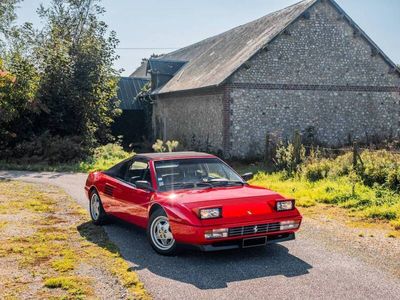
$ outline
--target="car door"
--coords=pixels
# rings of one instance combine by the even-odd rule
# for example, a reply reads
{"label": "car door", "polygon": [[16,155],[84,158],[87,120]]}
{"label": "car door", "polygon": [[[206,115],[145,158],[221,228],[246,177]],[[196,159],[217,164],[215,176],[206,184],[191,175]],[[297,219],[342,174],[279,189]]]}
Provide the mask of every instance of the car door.
{"label": "car door", "polygon": [[118,199],[121,197],[122,193],[121,187],[121,182],[124,178],[126,171],[131,164],[133,160],[129,160],[122,162],[112,168],[102,173],[108,176],[104,176],[100,189],[100,194],[102,201],[103,207],[107,214],[117,215],[120,208],[120,203]]}
{"label": "car door", "polygon": [[118,180],[120,181],[118,185],[119,194],[114,201],[116,201],[115,205],[117,208],[115,211],[115,215],[120,218],[131,223],[144,227],[147,225],[147,208],[154,192],[137,188],[134,182],[141,180],[147,180],[151,185],[151,176],[149,162],[142,158],[132,160],[126,171],[124,178]]}

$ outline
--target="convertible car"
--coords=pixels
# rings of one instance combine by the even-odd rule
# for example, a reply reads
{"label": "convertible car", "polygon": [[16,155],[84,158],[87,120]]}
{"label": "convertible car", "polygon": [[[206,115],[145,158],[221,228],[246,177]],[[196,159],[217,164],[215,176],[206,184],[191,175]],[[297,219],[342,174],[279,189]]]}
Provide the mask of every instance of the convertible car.
{"label": "convertible car", "polygon": [[171,255],[184,245],[198,248],[204,251],[210,251],[260,246],[294,239],[302,219],[293,199],[286,199],[277,193],[267,189],[250,185],[246,182],[254,176],[250,173],[240,176],[222,160],[210,154],[191,152],[176,152],[172,153],[154,153],[137,155],[118,164],[106,171],[89,173],[85,188],[90,204],[90,215],[95,224],[100,225],[107,221],[109,216],[113,216],[147,229],[148,240],[156,252],[165,255]]}

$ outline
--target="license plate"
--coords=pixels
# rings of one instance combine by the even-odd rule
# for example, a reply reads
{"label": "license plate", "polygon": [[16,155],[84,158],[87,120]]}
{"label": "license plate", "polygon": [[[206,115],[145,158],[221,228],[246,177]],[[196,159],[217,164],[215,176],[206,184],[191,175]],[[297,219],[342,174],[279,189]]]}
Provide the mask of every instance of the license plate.
{"label": "license plate", "polygon": [[267,237],[266,236],[264,237],[256,237],[243,239],[242,243],[242,247],[245,248],[261,246],[265,246],[267,241]]}

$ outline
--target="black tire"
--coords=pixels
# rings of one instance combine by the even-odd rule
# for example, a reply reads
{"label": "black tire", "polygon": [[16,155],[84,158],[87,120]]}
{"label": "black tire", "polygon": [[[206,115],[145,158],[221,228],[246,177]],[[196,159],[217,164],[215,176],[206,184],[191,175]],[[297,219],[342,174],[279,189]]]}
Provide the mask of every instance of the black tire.
{"label": "black tire", "polygon": [[[92,221],[95,225],[101,225],[106,224],[108,220],[108,216],[104,210],[100,197],[96,190],[94,190],[90,193],[89,206],[89,210]],[[98,207],[97,209],[93,206],[98,200]],[[95,197],[97,197],[97,200],[94,200]]]}
{"label": "black tire", "polygon": [[[178,250],[177,242],[175,240],[170,229],[169,224],[168,218],[164,210],[159,208],[153,212],[150,217],[147,228],[147,237],[149,242],[154,250],[161,255],[170,256],[177,254]],[[155,233],[156,227],[159,224],[164,227],[159,230],[163,230],[162,234],[163,234],[164,239],[158,239]],[[166,244],[164,245],[160,240],[164,240]],[[172,237],[172,241],[168,238],[168,237]],[[167,231],[166,226],[169,226]]]}

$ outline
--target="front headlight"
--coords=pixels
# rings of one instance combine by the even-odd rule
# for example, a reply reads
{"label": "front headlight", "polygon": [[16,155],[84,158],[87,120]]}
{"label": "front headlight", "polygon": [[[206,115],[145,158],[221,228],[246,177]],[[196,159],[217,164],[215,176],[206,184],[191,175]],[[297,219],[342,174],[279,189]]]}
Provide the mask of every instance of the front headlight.
{"label": "front headlight", "polygon": [[222,208],[208,208],[206,209],[200,209],[199,211],[199,215],[200,219],[209,219],[218,218],[222,217]]}
{"label": "front headlight", "polygon": [[294,200],[281,200],[276,202],[276,210],[279,211],[283,211],[290,210],[294,209]]}

